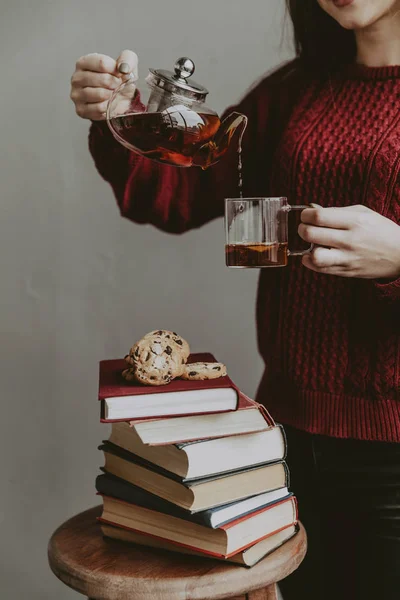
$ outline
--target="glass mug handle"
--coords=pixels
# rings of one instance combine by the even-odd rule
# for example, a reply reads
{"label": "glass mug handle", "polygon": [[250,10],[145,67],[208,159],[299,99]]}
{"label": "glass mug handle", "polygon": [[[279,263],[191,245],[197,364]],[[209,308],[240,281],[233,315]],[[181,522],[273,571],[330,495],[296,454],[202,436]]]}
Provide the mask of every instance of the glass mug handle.
{"label": "glass mug handle", "polygon": [[[312,242],[309,247],[302,251],[291,251],[288,247],[287,252],[288,256],[303,256],[312,252],[314,245]],[[308,208],[312,208],[312,206],[306,205],[287,205],[286,207],[286,211],[289,212],[297,210],[303,211],[303,210]]]}

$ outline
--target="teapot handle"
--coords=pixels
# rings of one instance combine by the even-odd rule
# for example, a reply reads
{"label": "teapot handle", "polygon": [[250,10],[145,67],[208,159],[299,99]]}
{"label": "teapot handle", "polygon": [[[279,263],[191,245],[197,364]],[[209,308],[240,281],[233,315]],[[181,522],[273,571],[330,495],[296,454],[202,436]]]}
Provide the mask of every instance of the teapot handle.
{"label": "teapot handle", "polygon": [[113,92],[107,104],[106,117],[108,123],[115,116],[122,116],[129,112],[146,112],[146,107],[142,102],[140,92],[136,85],[137,78],[133,76],[121,83]]}

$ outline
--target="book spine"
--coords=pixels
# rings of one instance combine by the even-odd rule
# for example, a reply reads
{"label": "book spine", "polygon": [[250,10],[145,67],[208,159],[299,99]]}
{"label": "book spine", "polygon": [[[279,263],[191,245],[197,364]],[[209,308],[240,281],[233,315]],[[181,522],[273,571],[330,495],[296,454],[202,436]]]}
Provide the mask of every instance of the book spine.
{"label": "book spine", "polygon": [[298,504],[297,497],[295,496],[293,496],[293,500],[294,514],[295,524],[299,523],[298,522],[298,515],[299,517],[298,510]]}
{"label": "book spine", "polygon": [[282,462],[285,472],[286,482],[285,487],[290,488],[290,474],[288,466],[286,462],[284,461]]}
{"label": "book spine", "polygon": [[276,424],[275,426],[280,429],[283,440],[284,446],[284,450],[282,460],[285,460],[287,456],[287,438],[285,430],[282,424]]}

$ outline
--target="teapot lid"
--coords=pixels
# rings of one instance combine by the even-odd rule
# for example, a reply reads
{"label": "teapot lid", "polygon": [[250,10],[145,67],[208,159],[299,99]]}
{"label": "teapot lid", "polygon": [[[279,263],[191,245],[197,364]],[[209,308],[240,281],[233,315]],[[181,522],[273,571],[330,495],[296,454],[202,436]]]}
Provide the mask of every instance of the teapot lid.
{"label": "teapot lid", "polygon": [[208,93],[207,89],[192,80],[188,81],[191,76],[194,72],[195,68],[194,62],[190,59],[186,57],[182,57],[177,60],[174,67],[174,73],[167,70],[163,70],[149,69],[149,73],[146,80],[149,84],[179,95],[187,96],[193,100],[203,103]]}

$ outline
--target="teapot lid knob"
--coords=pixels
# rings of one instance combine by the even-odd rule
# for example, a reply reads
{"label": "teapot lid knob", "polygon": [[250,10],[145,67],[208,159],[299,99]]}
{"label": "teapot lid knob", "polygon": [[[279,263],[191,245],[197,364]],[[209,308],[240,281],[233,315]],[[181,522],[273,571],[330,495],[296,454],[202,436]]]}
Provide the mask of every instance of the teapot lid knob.
{"label": "teapot lid knob", "polygon": [[185,96],[194,101],[203,103],[208,93],[207,89],[201,85],[190,79],[195,70],[194,62],[190,58],[182,57],[176,61],[174,68],[174,72],[168,70],[154,69],[150,69],[146,80],[149,85],[157,87],[168,92]]}
{"label": "teapot lid knob", "polygon": [[180,57],[176,62],[174,68],[176,78],[185,80],[191,76],[192,76],[195,70],[195,66],[193,61],[189,58],[185,57]]}

